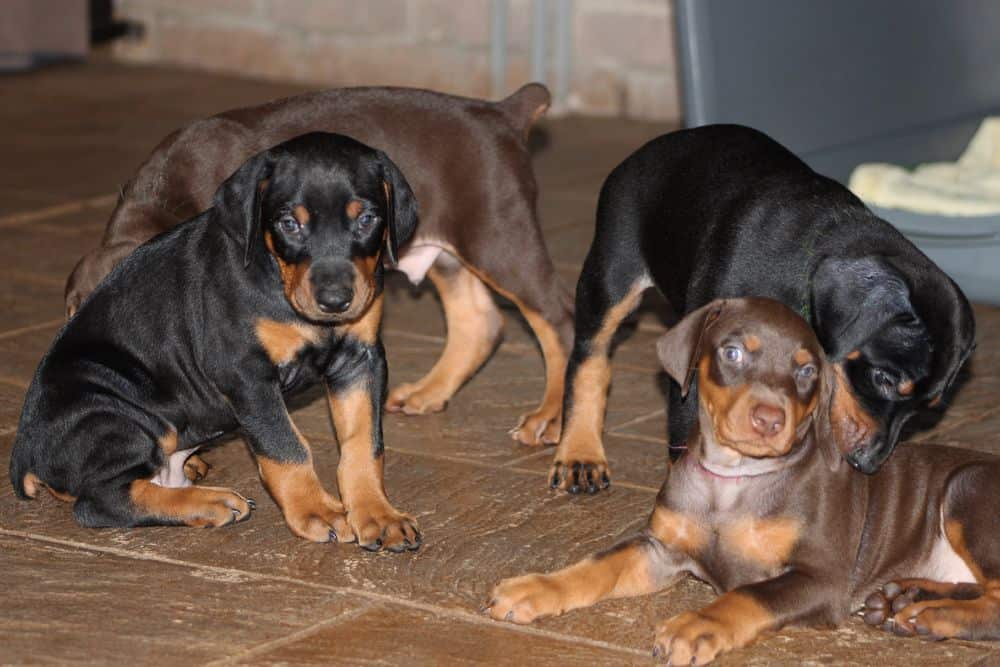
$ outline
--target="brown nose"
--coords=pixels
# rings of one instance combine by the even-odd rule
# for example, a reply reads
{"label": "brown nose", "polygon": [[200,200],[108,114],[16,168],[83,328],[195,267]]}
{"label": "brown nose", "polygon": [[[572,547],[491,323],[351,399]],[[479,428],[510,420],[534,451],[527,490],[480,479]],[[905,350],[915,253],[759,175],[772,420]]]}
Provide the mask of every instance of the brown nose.
{"label": "brown nose", "polygon": [[750,417],[754,431],[761,435],[766,437],[775,435],[781,431],[785,423],[785,414],[782,409],[771,405],[760,403],[755,406],[751,411]]}

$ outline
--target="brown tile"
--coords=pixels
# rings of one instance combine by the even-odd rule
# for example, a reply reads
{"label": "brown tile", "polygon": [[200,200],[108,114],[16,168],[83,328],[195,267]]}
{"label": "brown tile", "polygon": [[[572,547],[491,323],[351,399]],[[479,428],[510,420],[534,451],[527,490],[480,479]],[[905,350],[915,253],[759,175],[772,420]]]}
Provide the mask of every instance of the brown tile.
{"label": "brown tile", "polygon": [[213,570],[124,557],[35,540],[0,534],[0,550],[4,554],[3,581],[5,603],[0,610],[0,636],[4,636],[2,661],[6,664],[74,663],[187,664],[223,657],[308,627],[318,620],[334,618],[348,610],[365,608],[368,602],[325,589],[261,579],[232,570]]}
{"label": "brown tile", "polygon": [[56,319],[47,324],[43,322],[38,326],[29,325],[22,329],[0,332],[0,356],[3,360],[0,370],[0,377],[27,385],[33,376],[39,362],[49,348],[56,334],[63,324],[62,319]]}
{"label": "brown tile", "polygon": [[377,664],[452,665],[491,664],[507,665],[584,663],[596,665],[647,664],[646,655],[564,639],[532,634],[508,625],[484,620],[476,622],[396,605],[381,605],[369,609],[345,622],[333,625],[294,643],[280,646],[269,652],[257,653],[236,664],[275,665],[327,665],[334,661],[340,664]]}

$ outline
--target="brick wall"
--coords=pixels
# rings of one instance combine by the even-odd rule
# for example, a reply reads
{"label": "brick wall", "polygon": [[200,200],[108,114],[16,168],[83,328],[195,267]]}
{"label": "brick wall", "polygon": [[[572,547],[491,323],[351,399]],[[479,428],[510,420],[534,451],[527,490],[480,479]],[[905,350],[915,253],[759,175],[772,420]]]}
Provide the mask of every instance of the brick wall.
{"label": "brick wall", "polygon": [[[125,61],[167,63],[267,78],[299,81],[322,87],[377,84],[421,86],[469,96],[491,97],[490,42],[490,0],[116,0],[117,17],[143,22],[147,32],[142,39],[116,42],[113,55]],[[678,120],[680,109],[670,0],[574,0],[572,7],[572,76],[567,99],[559,101],[561,109],[582,113],[666,120]],[[530,70],[531,0],[509,1],[507,91],[528,80]],[[556,40],[549,20],[550,85],[553,79],[551,51]]]}

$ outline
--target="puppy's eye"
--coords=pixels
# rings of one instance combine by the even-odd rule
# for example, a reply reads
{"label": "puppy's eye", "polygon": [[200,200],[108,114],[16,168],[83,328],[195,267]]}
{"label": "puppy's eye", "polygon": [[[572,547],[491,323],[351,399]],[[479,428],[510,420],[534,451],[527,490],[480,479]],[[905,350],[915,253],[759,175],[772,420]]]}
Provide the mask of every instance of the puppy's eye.
{"label": "puppy's eye", "polygon": [[725,360],[732,363],[738,364],[742,362],[744,358],[744,353],[741,347],[733,345],[727,345],[722,350],[722,355]]}
{"label": "puppy's eye", "polygon": [[895,386],[895,381],[887,372],[879,368],[875,368],[873,371],[873,381],[878,386],[887,389],[893,389]]}
{"label": "puppy's eye", "polygon": [[379,220],[379,217],[373,213],[369,212],[363,212],[357,217],[356,221],[359,226],[363,228],[371,227],[377,224]]}
{"label": "puppy's eye", "polygon": [[815,375],[817,370],[815,365],[811,364],[808,364],[797,369],[797,374],[800,378],[805,379],[810,379]]}
{"label": "puppy's eye", "polygon": [[298,234],[301,230],[301,225],[295,217],[291,215],[282,216],[277,222],[276,226],[278,230],[286,234]]}

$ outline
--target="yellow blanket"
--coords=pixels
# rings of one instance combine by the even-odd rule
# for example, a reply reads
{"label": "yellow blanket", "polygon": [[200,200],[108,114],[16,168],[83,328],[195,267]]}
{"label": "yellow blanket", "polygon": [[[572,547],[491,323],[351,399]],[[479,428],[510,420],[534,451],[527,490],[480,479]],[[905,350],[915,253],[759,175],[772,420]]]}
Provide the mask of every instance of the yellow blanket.
{"label": "yellow blanket", "polygon": [[1000,214],[1000,117],[990,117],[983,121],[966,150],[956,163],[927,163],[909,171],[894,165],[879,163],[864,164],[857,167],[851,175],[849,188],[868,204],[928,214],[955,216],[979,216]]}

